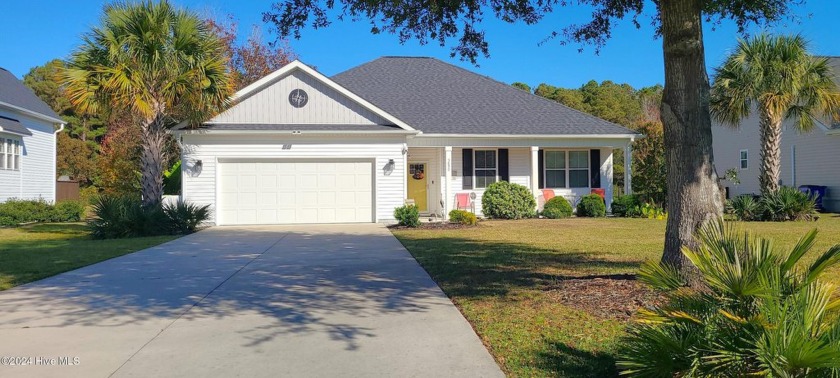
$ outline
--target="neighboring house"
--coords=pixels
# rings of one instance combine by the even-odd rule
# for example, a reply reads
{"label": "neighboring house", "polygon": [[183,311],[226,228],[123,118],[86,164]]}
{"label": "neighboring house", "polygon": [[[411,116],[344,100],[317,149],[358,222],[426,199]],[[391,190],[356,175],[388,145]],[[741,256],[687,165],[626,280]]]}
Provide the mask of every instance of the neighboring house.
{"label": "neighboring house", "polygon": [[528,187],[540,201],[543,187],[574,200],[596,188],[604,188],[608,206],[612,199],[613,149],[628,151],[631,141],[641,136],[628,129],[433,58],[383,57],[329,78],[296,61],[236,93],[233,106],[195,129],[178,128],[174,131],[181,144],[184,170],[182,198],[195,203],[213,205],[216,225],[245,224],[361,222],[394,222],[393,210],[408,200],[416,204],[423,215],[445,217],[456,205],[456,195],[474,194],[475,211],[481,215],[481,195],[490,183],[504,179]]}
{"label": "neighboring house", "polygon": [[44,102],[11,73],[0,67],[0,203],[11,198],[26,199],[42,199],[52,203],[55,199],[56,177],[56,133],[63,129],[65,122]]}
{"label": "neighboring house", "polygon": [[[823,199],[823,205],[827,211],[840,212],[840,145],[840,124],[832,120],[817,120],[815,129],[808,133],[801,133],[792,128],[792,122],[785,122],[782,135],[781,154],[782,161],[780,178],[782,185],[796,187],[803,185],[816,185],[829,187],[827,197]],[[753,111],[750,117],[742,121],[738,129],[718,124],[713,125],[713,144],[715,165],[720,177],[727,169],[734,168],[738,171],[739,185],[723,180],[723,185],[728,188],[730,198],[742,194],[760,194],[759,178],[761,161],[760,152],[761,143],[758,111]],[[840,78],[840,57],[829,58],[829,63],[834,69],[835,74]]]}

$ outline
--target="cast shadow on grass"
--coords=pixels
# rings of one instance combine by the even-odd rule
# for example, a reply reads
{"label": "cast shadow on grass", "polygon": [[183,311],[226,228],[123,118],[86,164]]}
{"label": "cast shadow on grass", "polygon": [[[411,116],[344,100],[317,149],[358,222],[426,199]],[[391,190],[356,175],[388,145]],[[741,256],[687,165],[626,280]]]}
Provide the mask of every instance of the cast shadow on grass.
{"label": "cast shadow on grass", "polygon": [[643,261],[633,260],[612,260],[606,257],[607,252],[568,252],[536,247],[526,244],[488,242],[459,238],[446,237],[427,239],[402,237],[401,241],[428,272],[444,289],[450,297],[470,297],[503,296],[510,292],[520,289],[538,289],[543,286],[549,286],[561,280],[572,278],[580,279],[593,278],[630,280],[635,279],[634,273]]}
{"label": "cast shadow on grass", "polygon": [[556,372],[559,376],[568,377],[591,377],[595,378],[618,377],[618,371],[615,364],[615,357],[609,354],[600,352],[594,353],[572,348],[562,343],[552,342],[549,349],[552,352],[542,352],[539,356],[538,364],[551,367],[551,371]]}

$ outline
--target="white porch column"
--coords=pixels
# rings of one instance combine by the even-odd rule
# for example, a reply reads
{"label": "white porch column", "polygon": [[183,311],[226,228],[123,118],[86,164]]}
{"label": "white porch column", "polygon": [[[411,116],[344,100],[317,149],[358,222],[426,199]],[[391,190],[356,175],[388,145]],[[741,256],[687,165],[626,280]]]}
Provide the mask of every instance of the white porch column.
{"label": "white porch column", "polygon": [[445,146],[445,150],[444,167],[445,171],[444,180],[444,189],[443,193],[444,193],[443,219],[448,221],[448,216],[450,209],[450,201],[452,201],[452,190],[451,186],[452,178],[452,146]]}
{"label": "white porch column", "polygon": [[539,146],[531,146],[531,163],[530,186],[532,193],[535,197],[535,199],[539,199],[539,168],[538,164],[539,154]]}
{"label": "white porch column", "polygon": [[624,149],[624,195],[632,194],[632,150],[631,143],[628,143]]}

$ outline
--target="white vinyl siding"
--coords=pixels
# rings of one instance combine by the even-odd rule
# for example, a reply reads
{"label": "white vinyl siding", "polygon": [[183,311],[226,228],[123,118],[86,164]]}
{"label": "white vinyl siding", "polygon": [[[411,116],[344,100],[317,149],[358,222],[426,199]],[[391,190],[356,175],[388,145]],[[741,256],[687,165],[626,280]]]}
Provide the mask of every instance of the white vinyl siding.
{"label": "white vinyl siding", "polygon": [[[840,211],[840,166],[837,162],[838,151],[840,151],[840,135],[826,135],[826,129],[821,125],[817,125],[813,131],[806,133],[797,132],[792,126],[792,121],[785,121],[781,145],[781,180],[783,186],[820,185],[828,187],[828,197],[822,201],[828,211],[836,212]],[[722,175],[727,169],[739,169],[739,185],[724,180],[723,185],[729,188],[730,197],[742,194],[759,194],[760,190],[757,167],[760,161],[759,151],[761,147],[758,113],[754,112],[750,117],[742,121],[737,129],[717,124],[712,126],[715,164],[718,174]],[[739,150],[748,150],[747,162],[749,169],[741,172],[741,158]]]}
{"label": "white vinyl siding", "polygon": [[[222,135],[183,135],[183,157],[185,166],[183,178],[183,195],[186,200],[200,204],[209,204],[214,213],[217,209],[217,189],[222,190],[221,180],[216,174],[220,164],[237,159],[322,159],[326,161],[333,159],[345,159],[369,161],[373,163],[373,181],[375,216],[377,222],[393,222],[393,212],[395,208],[402,205],[405,197],[405,156],[402,152],[404,138],[351,137],[346,135],[324,136],[313,137],[281,135],[253,137]],[[198,160],[202,160],[202,171],[197,174],[189,172],[192,163]],[[391,159],[395,160],[392,168],[388,165]]]}
{"label": "white vinyl siding", "polygon": [[[269,85],[262,90],[243,100],[226,111],[213,118],[210,123],[269,124],[345,124],[359,125],[390,124],[391,123],[300,70],[294,70],[288,75]],[[308,99],[306,105],[300,108],[296,108],[289,103],[289,94],[296,89],[302,89],[307,93]]]}
{"label": "white vinyl siding", "polygon": [[13,134],[0,133],[0,138],[5,139],[3,145],[8,149],[9,145],[7,141],[12,140],[10,154],[3,153],[2,169],[0,169],[0,202],[11,198],[28,199],[42,199],[48,202],[53,202],[55,198],[55,157],[56,149],[55,126],[49,123],[21,113],[0,108],[0,115],[18,120],[33,134],[29,136],[21,136]]}

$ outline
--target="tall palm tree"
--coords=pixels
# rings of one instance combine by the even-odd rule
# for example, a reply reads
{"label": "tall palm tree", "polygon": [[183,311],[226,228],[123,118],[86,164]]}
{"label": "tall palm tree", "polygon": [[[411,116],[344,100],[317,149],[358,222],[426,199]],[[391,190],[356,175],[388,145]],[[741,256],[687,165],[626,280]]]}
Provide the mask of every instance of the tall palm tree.
{"label": "tall palm tree", "polygon": [[188,120],[192,124],[196,124],[221,109],[227,104],[232,88],[226,67],[227,61],[223,43],[202,19],[195,14],[174,7],[165,0],[160,2],[116,3],[105,6],[101,24],[85,35],[83,44],[75,51],[63,75],[70,99],[84,111],[95,112],[106,109],[128,111],[141,129],[141,188],[144,206],[154,206],[160,203],[163,191],[163,175],[166,151],[167,129],[177,120]]}
{"label": "tall palm tree", "polygon": [[739,40],[737,48],[715,72],[715,82],[712,89],[710,106],[713,117],[721,123],[735,127],[754,110],[758,110],[761,141],[760,155],[761,159],[760,180],[761,191],[765,194],[778,190],[781,160],[782,123],[787,120],[793,121],[794,128],[802,133],[814,129],[816,120],[833,114],[840,105],[840,95],[837,91],[832,70],[825,58],[815,57],[809,54],[806,41],[800,36],[770,36],[763,34],[749,40]]}

